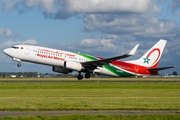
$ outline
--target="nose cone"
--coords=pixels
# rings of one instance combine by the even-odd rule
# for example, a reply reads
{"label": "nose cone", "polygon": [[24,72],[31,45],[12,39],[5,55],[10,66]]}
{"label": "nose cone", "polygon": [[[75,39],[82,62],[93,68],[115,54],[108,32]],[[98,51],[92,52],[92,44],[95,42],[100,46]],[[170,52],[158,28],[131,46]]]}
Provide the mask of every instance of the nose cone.
{"label": "nose cone", "polygon": [[8,49],[4,49],[4,53],[8,55],[10,54],[10,50]]}

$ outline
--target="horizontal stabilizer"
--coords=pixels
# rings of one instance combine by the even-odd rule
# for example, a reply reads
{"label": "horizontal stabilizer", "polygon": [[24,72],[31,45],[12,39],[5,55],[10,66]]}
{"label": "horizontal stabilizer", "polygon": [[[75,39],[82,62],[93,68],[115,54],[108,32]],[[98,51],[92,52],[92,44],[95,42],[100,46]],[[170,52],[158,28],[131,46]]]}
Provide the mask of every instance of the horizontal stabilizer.
{"label": "horizontal stabilizer", "polygon": [[176,67],[174,66],[169,66],[171,67],[166,67],[154,68],[149,68],[146,70],[151,71],[158,71],[167,69],[174,68]]}

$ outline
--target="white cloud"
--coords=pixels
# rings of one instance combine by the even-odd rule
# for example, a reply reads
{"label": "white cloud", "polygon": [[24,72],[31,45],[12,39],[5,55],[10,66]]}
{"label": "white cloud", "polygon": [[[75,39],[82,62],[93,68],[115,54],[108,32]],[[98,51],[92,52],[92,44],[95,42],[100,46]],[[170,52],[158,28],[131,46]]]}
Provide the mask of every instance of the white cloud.
{"label": "white cloud", "polygon": [[11,29],[8,29],[0,28],[0,37],[8,37],[14,35]]}
{"label": "white cloud", "polygon": [[30,39],[23,41],[15,41],[11,39],[9,40],[4,42],[0,44],[0,48],[4,48],[13,46],[14,45],[27,44],[33,44],[31,45],[37,44],[36,40],[32,39]]}
{"label": "white cloud", "polygon": [[36,8],[40,7],[45,9],[45,11],[44,15],[62,19],[66,19],[68,17],[78,14],[89,14],[96,13],[96,14],[100,13],[104,13],[108,14],[109,13],[113,14],[128,13],[144,13],[151,9],[152,5],[156,0],[112,0],[114,1],[106,0],[3,0],[4,6],[3,5],[3,10],[9,10],[16,9],[20,10],[24,9],[24,5],[27,8]]}
{"label": "white cloud", "polygon": [[164,53],[168,53],[168,51],[170,50],[166,49],[165,48]]}
{"label": "white cloud", "polygon": [[67,8],[66,6],[67,12],[72,13],[104,13],[121,12],[130,12],[143,13],[150,9],[152,3],[156,1],[154,0],[112,0],[114,1],[106,0],[64,0],[65,4],[66,2]]}
{"label": "white cloud", "polygon": [[114,44],[113,45],[112,40],[104,39],[102,39],[100,40],[103,46],[103,49],[101,50],[106,51],[114,51],[117,47],[118,46]]}
{"label": "white cloud", "polygon": [[55,9],[54,6],[55,6],[54,1],[56,0],[3,0],[4,5],[4,9],[2,10],[10,10],[19,8],[18,5],[21,4],[25,5],[27,8],[41,7],[44,8],[47,14],[51,14],[55,12],[54,9]]}
{"label": "white cloud", "polygon": [[25,41],[20,42],[23,44],[33,44],[31,45],[37,44],[36,40],[34,39],[28,39]]}
{"label": "white cloud", "polygon": [[172,13],[175,13],[175,10],[176,12],[179,8],[180,10],[180,1],[178,0],[171,0],[173,1],[168,4],[170,5],[168,5],[171,10]]}
{"label": "white cloud", "polygon": [[163,10],[160,6],[154,5],[153,7],[152,5],[151,11],[153,11],[153,13],[160,14]]}
{"label": "white cloud", "polygon": [[[106,37],[104,37],[100,39],[87,39],[81,40],[80,45],[81,46],[85,46],[87,48],[91,48],[91,52],[92,51],[104,52],[102,51],[106,52],[111,52],[109,51],[113,52],[117,49],[118,45],[115,45],[113,42],[120,37],[116,35],[109,35]],[[90,52],[89,49],[88,52]]]}
{"label": "white cloud", "polygon": [[167,44],[168,47],[171,48],[172,51],[177,51],[175,52],[180,51],[180,46],[179,48],[180,44],[180,39],[179,41],[180,38],[173,40],[169,40]]}
{"label": "white cloud", "polygon": [[169,0],[157,0],[160,2],[167,2]]}
{"label": "white cloud", "polygon": [[82,48],[86,47],[85,51],[87,52],[96,51],[100,52],[105,51],[103,52],[109,51],[107,52],[111,51],[115,52],[113,51],[115,50],[117,46],[112,43],[113,40],[111,39],[101,38],[103,39],[87,39],[81,40],[80,44],[79,45],[84,47]]}
{"label": "white cloud", "polygon": [[80,52],[84,54],[88,54],[103,57],[107,57],[119,55],[125,54],[129,52],[137,43],[136,41],[132,42],[129,42],[133,39],[130,37],[124,37],[116,35],[108,35],[108,36],[101,38],[97,39],[87,38],[89,39],[84,39],[79,42],[75,42],[73,41],[69,43],[65,44],[54,45],[54,44],[50,46],[51,45],[45,45],[48,47],[52,47],[57,49],[62,48],[60,49],[65,50],[75,52]]}
{"label": "white cloud", "polygon": [[54,0],[26,0],[25,5],[26,3],[27,7],[32,8],[36,6],[40,6],[44,8],[48,14],[53,13],[54,13],[54,9],[55,3],[54,5]]}
{"label": "white cloud", "polygon": [[88,47],[92,47],[99,46],[101,44],[99,40],[95,39],[85,39],[81,41],[80,44],[80,45]]}
{"label": "white cloud", "polygon": [[65,19],[74,15],[81,14],[121,14],[138,13],[144,13],[148,11],[153,6],[152,4],[157,0],[112,0],[114,1],[106,0],[60,0],[61,6],[59,6],[59,10],[57,12],[53,17],[59,19]]}
{"label": "white cloud", "polygon": [[86,24],[84,31],[93,32],[100,32],[109,34],[126,35],[140,36],[147,37],[173,37],[180,33],[180,27],[174,21],[162,20],[158,20],[154,15],[150,13],[151,14],[140,14],[124,15],[120,15],[100,14],[93,14],[87,15],[84,17],[84,21]]}
{"label": "white cloud", "polygon": [[175,15],[175,16],[180,17],[180,12],[177,12]]}
{"label": "white cloud", "polygon": [[16,9],[18,4],[23,1],[21,0],[4,0],[0,2],[4,3],[4,7],[3,10],[7,10]]}

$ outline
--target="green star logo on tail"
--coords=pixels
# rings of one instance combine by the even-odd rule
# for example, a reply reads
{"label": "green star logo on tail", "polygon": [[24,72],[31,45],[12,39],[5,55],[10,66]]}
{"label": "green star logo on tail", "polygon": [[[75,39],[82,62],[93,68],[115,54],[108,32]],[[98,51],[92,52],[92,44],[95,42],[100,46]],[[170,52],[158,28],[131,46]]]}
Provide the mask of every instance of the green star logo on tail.
{"label": "green star logo on tail", "polygon": [[151,59],[150,60],[147,56],[146,58],[142,58],[144,59],[144,63],[150,64],[149,63],[149,62]]}

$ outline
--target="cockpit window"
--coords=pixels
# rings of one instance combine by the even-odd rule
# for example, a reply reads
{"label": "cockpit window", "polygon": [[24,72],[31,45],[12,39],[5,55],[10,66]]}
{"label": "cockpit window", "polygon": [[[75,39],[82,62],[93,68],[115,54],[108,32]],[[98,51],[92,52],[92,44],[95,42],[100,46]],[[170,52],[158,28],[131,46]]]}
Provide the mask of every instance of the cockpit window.
{"label": "cockpit window", "polygon": [[12,48],[17,49],[19,49],[19,47],[12,46]]}

